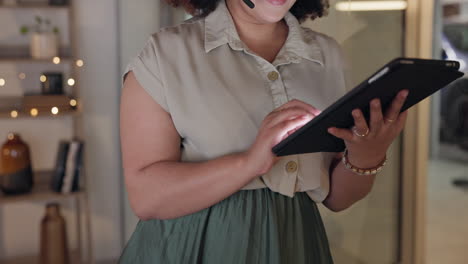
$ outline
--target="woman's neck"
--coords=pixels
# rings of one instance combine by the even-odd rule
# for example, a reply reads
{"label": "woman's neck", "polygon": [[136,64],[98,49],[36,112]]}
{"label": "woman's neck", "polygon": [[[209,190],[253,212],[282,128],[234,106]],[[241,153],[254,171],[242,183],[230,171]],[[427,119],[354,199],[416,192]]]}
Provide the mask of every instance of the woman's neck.
{"label": "woman's neck", "polygon": [[263,24],[258,22],[243,10],[241,6],[237,5],[234,1],[241,2],[236,0],[228,0],[226,3],[235,25],[240,38],[247,46],[251,50],[267,60],[272,62],[285,42],[288,34],[288,27],[284,20],[274,23],[267,23]]}

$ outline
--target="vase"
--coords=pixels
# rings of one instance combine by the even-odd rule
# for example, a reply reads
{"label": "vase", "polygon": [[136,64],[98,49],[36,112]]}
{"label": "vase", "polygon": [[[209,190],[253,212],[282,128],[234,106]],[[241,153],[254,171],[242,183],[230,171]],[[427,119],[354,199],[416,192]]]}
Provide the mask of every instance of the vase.
{"label": "vase", "polygon": [[34,32],[31,37],[30,49],[31,55],[34,59],[50,59],[58,55],[58,39],[56,34],[52,32],[41,32],[43,33]]}
{"label": "vase", "polygon": [[41,221],[40,234],[40,258],[39,264],[65,264],[69,263],[69,256],[67,242],[66,225],[64,217],[60,214],[60,206],[56,203],[47,204],[45,214]]}
{"label": "vase", "polygon": [[0,160],[0,187],[5,194],[20,194],[30,192],[33,186],[33,176],[30,155],[29,147],[21,138],[18,134],[12,133],[8,133],[7,140],[1,147]]}

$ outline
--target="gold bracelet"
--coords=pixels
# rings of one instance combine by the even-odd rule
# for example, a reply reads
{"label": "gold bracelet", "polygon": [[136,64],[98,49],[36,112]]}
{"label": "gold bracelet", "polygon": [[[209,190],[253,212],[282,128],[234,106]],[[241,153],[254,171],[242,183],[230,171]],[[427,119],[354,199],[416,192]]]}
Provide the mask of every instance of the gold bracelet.
{"label": "gold bracelet", "polygon": [[367,168],[365,169],[356,167],[349,162],[348,157],[348,149],[345,149],[342,159],[342,161],[345,167],[346,168],[356,174],[364,176],[367,175],[374,175],[380,172],[386,164],[387,163],[387,159],[386,155],[385,158],[378,166],[371,168]]}

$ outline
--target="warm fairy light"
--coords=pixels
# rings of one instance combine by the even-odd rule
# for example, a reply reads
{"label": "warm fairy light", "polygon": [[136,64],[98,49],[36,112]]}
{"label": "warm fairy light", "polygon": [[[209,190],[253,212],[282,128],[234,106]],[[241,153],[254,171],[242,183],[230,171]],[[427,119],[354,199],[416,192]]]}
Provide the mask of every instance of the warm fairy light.
{"label": "warm fairy light", "polygon": [[51,109],[51,113],[54,115],[56,115],[60,112],[59,111],[58,107],[54,107]]}
{"label": "warm fairy light", "polygon": [[70,102],[70,106],[74,107],[77,106],[77,100],[73,99],[71,99]]}
{"label": "warm fairy light", "polygon": [[56,64],[60,64],[61,60],[60,57],[54,57],[53,59],[53,63]]}
{"label": "warm fairy light", "polygon": [[80,59],[79,58],[76,62],[76,65],[79,67],[83,67],[84,65],[84,61]]}
{"label": "warm fairy light", "polygon": [[68,81],[68,85],[70,86],[74,86],[75,84],[75,80],[73,78],[69,78]]}
{"label": "warm fairy light", "polygon": [[14,110],[12,112],[11,110],[10,116],[13,118],[17,118],[18,116],[18,111]]}
{"label": "warm fairy light", "polygon": [[45,75],[41,75],[40,77],[40,81],[43,83],[47,81],[47,77]]}
{"label": "warm fairy light", "polygon": [[398,1],[343,1],[336,3],[335,10],[342,11],[380,11],[401,10],[405,10],[407,7],[407,2],[402,0]]}
{"label": "warm fairy light", "polygon": [[7,137],[9,140],[13,140],[15,136],[15,134],[11,132],[9,133],[8,133]]}
{"label": "warm fairy light", "polygon": [[5,79],[1,78],[0,79],[0,86],[5,86],[6,82]]}
{"label": "warm fairy light", "polygon": [[36,117],[38,114],[38,109],[34,108],[33,107],[30,111],[31,116]]}
{"label": "warm fairy light", "polygon": [[19,73],[18,76],[18,78],[22,80],[26,79],[26,74],[24,73]]}

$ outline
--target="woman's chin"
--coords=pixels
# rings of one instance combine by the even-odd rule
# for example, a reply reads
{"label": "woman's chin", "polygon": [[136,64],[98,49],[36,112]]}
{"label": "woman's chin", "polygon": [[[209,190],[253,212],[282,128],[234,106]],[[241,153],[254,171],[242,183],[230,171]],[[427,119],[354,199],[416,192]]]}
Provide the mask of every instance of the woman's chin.
{"label": "woman's chin", "polygon": [[283,19],[286,14],[294,3],[296,1],[286,0],[263,0],[261,1],[257,1],[256,11],[259,16],[266,22],[270,23],[274,23],[279,21]]}
{"label": "woman's chin", "polygon": [[288,12],[286,11],[281,11],[279,10],[275,12],[274,11],[264,12],[263,12],[258,16],[266,23],[275,23],[282,20],[286,14]]}

